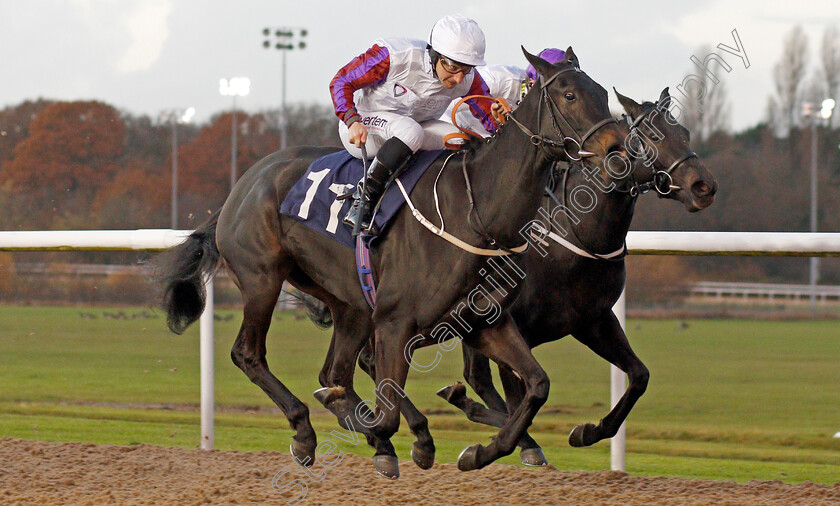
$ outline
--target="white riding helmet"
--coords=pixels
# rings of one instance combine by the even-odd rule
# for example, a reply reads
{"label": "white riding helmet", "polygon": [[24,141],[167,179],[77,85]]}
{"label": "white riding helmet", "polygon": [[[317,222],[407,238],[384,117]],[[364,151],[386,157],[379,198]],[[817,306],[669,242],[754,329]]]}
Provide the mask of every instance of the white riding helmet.
{"label": "white riding helmet", "polygon": [[434,50],[450,59],[463,64],[473,66],[485,65],[484,56],[486,46],[485,37],[477,22],[460,14],[445,16],[435,23],[430,34],[429,43]]}

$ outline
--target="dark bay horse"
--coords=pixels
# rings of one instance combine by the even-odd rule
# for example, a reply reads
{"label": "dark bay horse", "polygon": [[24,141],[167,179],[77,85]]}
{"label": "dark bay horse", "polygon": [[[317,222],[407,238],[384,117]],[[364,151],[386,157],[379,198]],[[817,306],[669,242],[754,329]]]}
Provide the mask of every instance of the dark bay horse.
{"label": "dark bay horse", "polygon": [[[325,378],[328,388],[323,400],[356,429],[367,428],[376,445],[375,468],[385,476],[398,476],[397,459],[389,440],[399,427],[399,410],[413,350],[456,337],[522,378],[524,394],[490,446],[472,445],[459,458],[459,469],[478,469],[511,452],[548,396],[548,378],[531,354],[507,311],[518,292],[485,285],[491,257],[468,253],[428,233],[405,208],[398,214],[372,255],[373,268],[378,280],[378,303],[372,315],[362,295],[353,252],[279,212],[280,203],[313,160],[335,150],[303,147],[275,153],[255,164],[238,182],[220,211],[161,259],[169,328],[179,333],[198,318],[204,305],[203,278],[220,264],[225,266],[243,296],[244,319],[231,353],[234,363],[280,407],[294,431],[291,452],[301,464],[313,465],[317,443],[306,406],[273,375],[267,366],[265,341],[272,313],[284,280],[327,305],[337,323],[330,352],[334,359]],[[586,166],[599,167],[610,153],[623,151],[623,134],[609,115],[606,91],[580,70],[571,47],[564,61],[553,65],[524,52],[543,77],[510,119],[516,124],[503,129],[487,143],[463,156],[459,167],[443,171],[444,156],[434,163],[416,185],[413,195],[415,207],[426,216],[434,216],[438,209],[449,233],[471,245],[504,253],[524,243],[518,231],[535,215],[554,160],[585,156]],[[352,391],[352,372],[360,349],[373,333],[375,345],[376,411],[370,412]],[[446,329],[463,329],[460,334],[437,331],[443,323]],[[498,313],[484,312],[491,300]],[[512,255],[512,270],[522,258]],[[482,305],[476,295],[481,286]]]}
{"label": "dark bay horse", "polygon": [[[568,439],[573,447],[587,446],[614,435],[646,388],[650,372],[633,351],[612,309],[621,294],[625,282],[624,241],[630,226],[637,197],[646,190],[655,189],[660,196],[681,202],[689,212],[699,211],[712,204],[717,188],[716,180],[689,148],[689,132],[666,111],[670,98],[666,88],[656,103],[646,102],[642,104],[616,93],[629,118],[628,152],[635,157],[632,172],[598,184],[613,184],[612,191],[596,191],[597,201],[585,214],[569,208],[570,191],[580,185],[595,186],[584,168],[571,166],[556,177],[552,196],[547,196],[543,204],[546,228],[567,240],[582,252],[577,253],[547,237],[541,237],[533,250],[526,255],[524,287],[511,312],[524,339],[530,348],[570,335],[629,375],[629,386],[617,404],[598,424],[588,423],[574,427]],[[464,375],[467,382],[490,409],[468,398],[464,385],[457,383],[439,391],[439,395],[466,412],[471,420],[492,425],[504,423],[509,407],[515,407],[522,395],[521,383],[509,369],[500,366],[500,374],[507,401],[503,400],[493,385],[489,361],[478,352],[464,346]],[[536,443],[526,436],[521,443],[523,460],[532,459]],[[619,253],[613,258],[606,258],[612,252]]]}

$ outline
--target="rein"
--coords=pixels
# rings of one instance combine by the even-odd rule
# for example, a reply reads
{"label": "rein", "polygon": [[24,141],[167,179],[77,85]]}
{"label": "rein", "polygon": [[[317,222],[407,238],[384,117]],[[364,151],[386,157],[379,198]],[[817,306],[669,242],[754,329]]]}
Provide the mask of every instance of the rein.
{"label": "rein", "polygon": [[512,254],[518,254],[524,252],[528,246],[527,242],[521,246],[511,249],[491,249],[479,248],[471,245],[456,237],[431,223],[414,205],[399,178],[395,178],[395,182],[404,196],[405,200],[411,211],[413,216],[425,227],[430,231],[454,245],[468,252],[483,256],[506,256]]}
{"label": "rein", "polygon": [[[452,152],[446,159],[441,167],[435,182],[433,192],[438,215],[442,223],[439,228],[429,221],[414,205],[403,185],[399,178],[394,179],[415,219],[430,231],[454,245],[468,252],[483,256],[503,256],[522,253],[528,249],[528,243],[514,248],[508,248],[500,245],[487,233],[480,220],[475,204],[470,181],[466,169],[466,153],[463,153],[463,172],[465,179],[468,199],[470,203],[470,210],[468,214],[468,224],[492,246],[497,245],[497,249],[489,249],[473,246],[445,231],[445,224],[440,210],[437,189],[437,181],[445,169],[449,161],[456,153]],[[473,212],[483,230],[478,231],[472,223],[472,216]]]}
{"label": "rein", "polygon": [[481,140],[482,136],[470,129],[464,128],[457,124],[456,114],[459,107],[465,102],[471,99],[479,99],[490,100],[501,105],[503,109],[503,113],[500,119],[502,125],[506,124],[506,115],[510,113],[512,109],[503,97],[491,97],[484,95],[471,95],[463,97],[457,101],[453,108],[451,116],[452,124],[461,131],[444,135],[443,142],[445,148],[452,150],[460,150],[463,145],[462,143],[455,143],[449,142],[455,139],[460,139],[466,142],[472,138],[477,138]]}

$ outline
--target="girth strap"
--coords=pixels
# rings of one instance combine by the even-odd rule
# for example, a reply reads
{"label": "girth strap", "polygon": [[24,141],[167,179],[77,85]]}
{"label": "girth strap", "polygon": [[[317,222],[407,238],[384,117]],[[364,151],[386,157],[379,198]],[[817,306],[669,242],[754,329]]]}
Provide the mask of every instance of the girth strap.
{"label": "girth strap", "polygon": [[367,237],[365,232],[360,232],[356,237],[356,243],[355,254],[358,273],[361,287],[366,301],[371,309],[375,309],[376,303],[376,289],[369,249],[365,241]]}

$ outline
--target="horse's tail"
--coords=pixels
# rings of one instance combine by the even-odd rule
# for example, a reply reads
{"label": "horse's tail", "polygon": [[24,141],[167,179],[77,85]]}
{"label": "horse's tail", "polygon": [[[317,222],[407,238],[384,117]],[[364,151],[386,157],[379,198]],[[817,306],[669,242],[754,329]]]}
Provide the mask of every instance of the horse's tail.
{"label": "horse's tail", "polygon": [[306,308],[308,318],[317,326],[321,328],[326,329],[333,325],[333,321],[332,314],[328,306],[318,299],[314,297],[297,290],[292,290],[287,292],[290,296],[298,300]]}
{"label": "horse's tail", "polygon": [[212,275],[219,266],[220,255],[216,243],[216,229],[220,212],[218,210],[200,227],[191,234],[184,242],[169,249],[155,259],[157,277],[164,290],[162,305],[167,314],[167,323],[170,330],[177,334],[181,334],[199,318],[204,309],[206,297],[204,281],[206,276]]}

